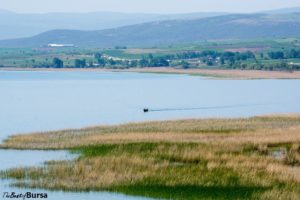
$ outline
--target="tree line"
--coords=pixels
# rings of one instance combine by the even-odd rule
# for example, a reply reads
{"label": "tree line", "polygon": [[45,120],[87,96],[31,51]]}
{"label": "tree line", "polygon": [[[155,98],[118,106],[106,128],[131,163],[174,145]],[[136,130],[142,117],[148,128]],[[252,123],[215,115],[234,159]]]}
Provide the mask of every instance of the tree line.
{"label": "tree line", "polygon": [[[232,52],[228,51],[222,52],[210,50],[202,51],[187,51],[157,56],[150,54],[139,59],[116,59],[107,56],[101,53],[94,53],[94,61],[87,62],[86,59],[75,59],[73,67],[77,68],[100,67],[118,67],[122,68],[141,67],[160,67],[179,66],[183,68],[188,68],[192,66],[190,61],[194,59],[200,61],[208,66],[216,66],[221,68],[232,69],[278,70],[300,70],[300,66],[295,64],[287,63],[284,59],[293,58],[300,58],[300,50],[292,49],[288,51],[272,51],[267,53],[268,59],[275,59],[273,60],[281,59],[280,62],[263,63],[257,59],[255,54],[251,51],[241,52]],[[42,67],[64,68],[64,61],[58,58],[54,58],[51,64],[46,64]],[[258,56],[265,59],[265,55],[261,52]],[[243,61],[251,60],[251,62],[243,62]]]}
{"label": "tree line", "polygon": [[268,56],[272,59],[287,59],[300,58],[300,50],[292,49],[291,50],[283,51],[273,51],[268,53]]}

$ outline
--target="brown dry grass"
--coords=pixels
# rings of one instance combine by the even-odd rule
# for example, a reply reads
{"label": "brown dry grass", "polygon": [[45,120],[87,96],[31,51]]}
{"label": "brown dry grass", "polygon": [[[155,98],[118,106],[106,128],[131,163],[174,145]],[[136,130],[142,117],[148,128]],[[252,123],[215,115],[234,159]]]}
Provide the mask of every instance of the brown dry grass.
{"label": "brown dry grass", "polygon": [[187,74],[194,75],[205,76],[222,79],[299,79],[300,77],[300,72],[298,71],[293,72],[283,71],[273,71],[251,70],[233,70],[211,69],[180,69],[159,67],[155,68],[149,68],[131,69],[126,71],[130,71],[133,72],[154,73],[166,73]]}
{"label": "brown dry grass", "polygon": [[[183,199],[296,199],[300,196],[300,116],[290,116],[272,116],[235,119],[207,119],[138,123],[127,124],[118,126],[103,126],[80,129],[58,131],[14,136],[2,144],[2,148],[41,149],[72,149],[83,154],[78,160],[48,163],[44,168],[14,169],[6,171],[3,176],[17,179],[17,185],[21,186],[40,187],[52,189],[79,190],[112,190],[131,194],[162,198]],[[275,156],[279,152],[281,156]]]}
{"label": "brown dry grass", "polygon": [[300,142],[300,117],[296,115],[294,116],[273,116],[233,119],[209,119],[187,120],[156,122],[134,123],[116,126],[107,126],[91,127],[83,129],[75,129],[56,131],[41,133],[35,133],[26,135],[22,134],[13,136],[5,141],[5,143],[0,145],[1,148],[36,149],[63,149],[89,145],[119,143],[148,142],[175,142],[188,143],[192,142],[209,143],[233,143],[240,144],[251,143],[256,144]]}

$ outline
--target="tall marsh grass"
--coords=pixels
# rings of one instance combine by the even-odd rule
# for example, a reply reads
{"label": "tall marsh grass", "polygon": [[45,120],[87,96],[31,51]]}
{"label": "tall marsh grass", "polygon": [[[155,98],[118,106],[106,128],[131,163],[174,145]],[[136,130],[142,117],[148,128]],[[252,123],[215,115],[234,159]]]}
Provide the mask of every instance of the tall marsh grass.
{"label": "tall marsh grass", "polygon": [[115,126],[108,126],[92,127],[84,129],[55,131],[46,133],[36,133],[28,135],[18,135],[10,138],[0,147],[5,148],[36,149],[68,149],[72,151],[81,153],[80,158],[72,161],[61,161],[48,163],[44,167],[12,169],[1,173],[2,178],[15,178],[15,185],[22,187],[39,187],[57,190],[88,191],[93,190],[104,190],[122,192],[127,194],[170,199],[299,199],[300,193],[300,167],[299,163],[300,147],[300,116],[267,116],[241,119],[209,119],[138,123]]}

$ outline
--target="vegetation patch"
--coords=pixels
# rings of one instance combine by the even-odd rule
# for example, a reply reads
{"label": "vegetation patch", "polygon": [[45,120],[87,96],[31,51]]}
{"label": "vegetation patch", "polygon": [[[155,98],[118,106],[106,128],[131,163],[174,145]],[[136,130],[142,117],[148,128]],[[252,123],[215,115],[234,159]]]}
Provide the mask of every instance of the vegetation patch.
{"label": "vegetation patch", "polygon": [[257,187],[229,186],[225,187],[221,186],[198,186],[188,185],[168,186],[155,184],[151,185],[145,185],[141,184],[139,185],[129,186],[125,186],[117,188],[113,191],[122,192],[126,194],[142,196],[151,197],[162,199],[184,199],[199,200],[197,199],[209,200],[242,199],[254,199],[254,196],[267,190],[269,188]]}
{"label": "vegetation patch", "polygon": [[[82,129],[67,130],[44,133],[35,133],[31,135],[18,135],[9,139],[2,144],[2,148],[43,149],[68,149],[73,152],[80,153],[80,157],[72,161],[52,161],[41,167],[23,168],[12,169],[1,172],[1,177],[14,179],[14,185],[20,187],[45,188],[53,190],[80,191],[114,191],[132,195],[168,199],[298,199],[300,192],[300,168],[299,164],[300,116],[268,116],[266,117],[259,117],[235,119],[210,119],[136,123],[114,126],[105,126]],[[271,153],[286,148],[286,153],[279,159]]]}
{"label": "vegetation patch", "polygon": [[[35,68],[86,68],[109,69],[136,69],[152,67],[160,67],[190,69],[229,69],[269,71],[278,71],[291,72],[300,70],[300,55],[299,40],[296,38],[285,38],[287,39],[241,40],[222,40],[216,41],[196,42],[192,44],[183,44],[175,46],[166,46],[147,48],[135,48],[123,46],[116,46],[112,48],[97,49],[99,48],[60,47],[22,48],[0,48],[0,67]],[[222,78],[241,77],[231,74],[199,73],[197,75],[210,75],[216,78]]]}

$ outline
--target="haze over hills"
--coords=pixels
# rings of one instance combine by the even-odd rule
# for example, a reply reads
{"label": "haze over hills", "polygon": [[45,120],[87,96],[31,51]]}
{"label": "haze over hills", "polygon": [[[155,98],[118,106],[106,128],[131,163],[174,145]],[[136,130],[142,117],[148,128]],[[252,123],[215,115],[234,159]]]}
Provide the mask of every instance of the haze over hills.
{"label": "haze over hills", "polygon": [[261,13],[274,14],[282,14],[291,13],[300,12],[300,7],[294,7],[290,8],[285,8],[273,10],[262,11]]}
{"label": "haze over hills", "polygon": [[69,30],[56,30],[50,31],[28,38],[0,41],[0,46],[5,47],[33,47],[44,46],[50,43],[58,43],[73,44],[80,47],[112,47],[120,45],[129,46],[144,46],[165,45],[177,43],[186,43],[214,39],[244,39],[265,38],[288,37],[295,37],[300,36],[300,13],[293,13],[283,14],[237,14],[213,17],[202,19],[174,20],[151,22],[117,28],[95,31]]}
{"label": "haze over hills", "polygon": [[[0,34],[0,40],[29,37],[48,31],[57,29],[78,30],[98,30],[109,29],[119,27],[155,21],[159,21],[181,19],[197,19],[225,15],[231,13],[219,12],[204,12],[180,14],[153,14],[131,13],[103,12],[79,13],[28,13],[24,14],[0,9],[0,25],[1,29]],[[264,11],[261,13],[280,14],[296,12],[300,12],[300,7],[293,8],[288,8],[276,10]]]}
{"label": "haze over hills", "polygon": [[99,30],[112,28],[129,25],[154,21],[170,20],[175,19],[197,19],[202,18],[222,15],[227,13],[214,12],[210,13],[198,13],[176,14],[165,15],[157,14],[122,13],[110,12],[77,13],[57,13],[35,14],[21,14],[12,12],[5,10],[0,10],[0,25],[1,29],[0,34],[0,40],[5,39],[10,39],[24,37],[29,37],[47,31],[55,29],[64,29],[87,30]]}

